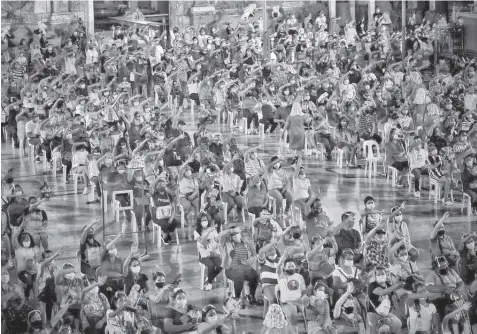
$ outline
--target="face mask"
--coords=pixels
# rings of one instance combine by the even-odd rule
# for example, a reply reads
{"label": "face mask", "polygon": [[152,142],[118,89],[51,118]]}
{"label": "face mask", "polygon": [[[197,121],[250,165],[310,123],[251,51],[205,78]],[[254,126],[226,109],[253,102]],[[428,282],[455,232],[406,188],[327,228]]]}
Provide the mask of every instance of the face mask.
{"label": "face mask", "polygon": [[204,229],[205,228],[208,226],[208,221],[201,221],[201,225]]}
{"label": "face mask", "polygon": [[163,289],[162,288],[164,287],[165,283],[166,282],[156,282],[155,284],[157,288]]}
{"label": "face mask", "polygon": [[140,266],[134,266],[136,267],[131,267],[131,272],[136,274],[140,272]]}
{"label": "face mask", "polygon": [[300,174],[297,176],[301,179],[304,179],[305,178],[305,174]]}
{"label": "face mask", "polygon": [[185,176],[188,177],[189,177],[193,174],[192,173],[191,171],[187,171],[186,173],[185,171]]}
{"label": "face mask", "polygon": [[400,261],[405,262],[407,262],[408,258],[408,255],[404,255],[399,257]]}
{"label": "face mask", "polygon": [[397,216],[394,218],[395,222],[399,223],[402,222],[402,216],[400,215],[401,216]]}
{"label": "face mask", "polygon": [[241,234],[237,234],[233,236],[233,240],[238,243],[241,242],[242,236],[241,238]]}
{"label": "face mask", "polygon": [[448,268],[443,268],[439,269],[439,274],[444,276],[448,274]]}
{"label": "face mask", "polygon": [[374,208],[374,203],[370,204],[367,204],[366,207],[368,210],[373,210]]}
{"label": "face mask", "polygon": [[437,234],[440,236],[444,236],[445,234],[445,230],[440,230],[440,232],[439,230]]}
{"label": "face mask", "polygon": [[39,320],[31,322],[31,324],[32,328],[37,329],[41,329],[43,326],[43,324],[41,320]]}
{"label": "face mask", "polygon": [[23,247],[25,248],[29,248],[31,244],[31,242],[29,241],[24,241],[26,242],[22,242]]}
{"label": "face mask", "polygon": [[286,274],[291,275],[295,274],[295,270],[293,269],[287,269],[285,270]]}
{"label": "face mask", "polygon": [[269,256],[267,257],[269,261],[273,261],[276,260],[277,256],[277,254],[273,254],[275,255]]}
{"label": "face mask", "polygon": [[301,235],[301,232],[294,232],[292,236],[293,236],[294,239],[300,239]]}
{"label": "face mask", "polygon": [[178,300],[177,299],[176,304],[179,308],[185,308],[187,304],[187,300],[185,299],[180,299],[182,300]]}
{"label": "face mask", "polygon": [[376,276],[376,282],[379,283],[385,283],[386,281],[386,275],[378,275],[380,276]]}
{"label": "face mask", "polygon": [[117,255],[117,249],[115,248],[110,250],[109,249],[109,254],[115,256]]}
{"label": "face mask", "polygon": [[344,266],[349,267],[353,266],[353,260],[345,260],[343,263]]}
{"label": "face mask", "polygon": [[346,307],[344,308],[344,312],[347,314],[353,314],[354,310],[354,307],[350,306],[352,307]]}
{"label": "face mask", "polygon": [[466,244],[467,249],[472,250],[474,250],[475,246],[475,243],[473,242]]}
{"label": "face mask", "polygon": [[92,295],[97,295],[99,291],[99,287],[98,286],[94,287],[91,291],[90,289],[90,292]]}
{"label": "face mask", "polygon": [[75,273],[69,273],[64,276],[66,278],[64,279],[73,280],[75,277]]}
{"label": "face mask", "polygon": [[87,236],[89,239],[93,239],[94,237],[94,233],[93,232],[89,232],[87,235]]}
{"label": "face mask", "polygon": [[327,294],[323,291],[317,291],[316,290],[315,295],[318,298],[316,299],[320,299],[322,300],[327,298]]}
{"label": "face mask", "polygon": [[9,275],[2,275],[1,278],[1,282],[4,283],[8,283],[10,278]]}
{"label": "face mask", "polygon": [[218,318],[217,315],[212,316],[208,317],[207,318],[207,322],[209,323],[213,323],[217,322]]}

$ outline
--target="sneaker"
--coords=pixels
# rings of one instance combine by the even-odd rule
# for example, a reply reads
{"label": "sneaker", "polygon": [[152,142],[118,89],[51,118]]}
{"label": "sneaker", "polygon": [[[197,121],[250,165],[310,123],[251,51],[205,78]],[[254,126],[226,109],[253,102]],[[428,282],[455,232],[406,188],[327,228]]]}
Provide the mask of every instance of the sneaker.
{"label": "sneaker", "polygon": [[449,206],[453,205],[453,202],[451,200],[447,200],[445,203],[445,205]]}
{"label": "sneaker", "polygon": [[209,284],[206,284],[204,289],[206,290],[204,291],[211,291],[212,289],[212,284],[208,283]]}
{"label": "sneaker", "polygon": [[421,196],[420,195],[420,191],[416,191],[415,193],[414,191],[414,197],[416,198],[420,198]]}
{"label": "sneaker", "polygon": [[89,192],[89,188],[87,187],[85,187],[83,193],[83,195],[87,195]]}
{"label": "sneaker", "polygon": [[38,156],[37,155],[35,161],[36,159],[36,163],[40,163],[41,161],[40,162],[40,157]]}

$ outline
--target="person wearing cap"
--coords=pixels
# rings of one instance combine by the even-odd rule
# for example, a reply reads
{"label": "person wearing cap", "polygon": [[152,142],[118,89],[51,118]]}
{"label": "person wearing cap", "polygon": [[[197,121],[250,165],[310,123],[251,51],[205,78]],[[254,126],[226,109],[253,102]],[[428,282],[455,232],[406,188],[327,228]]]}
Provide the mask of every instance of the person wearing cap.
{"label": "person wearing cap", "polygon": [[[407,224],[403,220],[403,215],[402,213],[403,209],[403,204],[400,208],[396,206],[392,208],[388,226],[390,244],[388,245],[391,247],[399,243],[404,245],[408,252],[411,262],[416,262],[419,257],[419,251],[415,247],[411,245],[411,240]],[[391,251],[390,253],[391,257],[393,254]]]}
{"label": "person wearing cap", "polygon": [[365,263],[375,266],[381,265],[379,266],[387,267],[389,262],[388,253],[388,245],[390,240],[387,235],[388,231],[387,230],[386,221],[382,220],[378,224],[366,234],[365,239],[366,249],[365,254]]}
{"label": "person wearing cap", "polygon": [[203,316],[197,327],[198,333],[211,334],[221,333],[226,334],[231,333],[231,330],[224,323],[228,317],[226,316],[218,316],[217,311],[214,305],[207,305],[202,311]]}

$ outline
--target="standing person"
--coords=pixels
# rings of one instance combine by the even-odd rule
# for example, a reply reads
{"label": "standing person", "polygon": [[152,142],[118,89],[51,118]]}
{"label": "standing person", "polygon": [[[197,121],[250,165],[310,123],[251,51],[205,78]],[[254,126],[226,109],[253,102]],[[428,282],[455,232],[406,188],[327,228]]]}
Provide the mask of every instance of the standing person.
{"label": "standing person", "polygon": [[[305,125],[306,117],[302,110],[300,98],[298,98],[293,105],[290,115],[287,120],[284,129],[288,130],[289,142],[289,148],[296,151],[301,151],[305,149]],[[283,139],[286,140],[286,138]]]}

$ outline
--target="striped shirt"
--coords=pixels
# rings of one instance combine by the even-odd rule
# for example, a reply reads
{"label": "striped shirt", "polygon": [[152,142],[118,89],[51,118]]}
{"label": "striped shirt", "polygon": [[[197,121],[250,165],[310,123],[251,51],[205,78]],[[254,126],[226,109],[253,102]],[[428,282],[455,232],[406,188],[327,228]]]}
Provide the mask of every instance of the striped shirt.
{"label": "striped shirt", "polygon": [[14,68],[11,69],[12,73],[12,76],[14,80],[18,80],[23,79],[24,75],[24,68],[22,67],[19,69],[18,69],[14,67]]}
{"label": "striped shirt", "polygon": [[373,130],[374,120],[374,116],[370,114],[364,113],[363,113],[359,120],[359,133],[360,135],[365,134],[371,134],[372,128]]}
{"label": "striped shirt", "polygon": [[265,166],[264,165],[263,161],[259,159],[254,159],[256,160],[250,160],[245,163],[245,167],[246,177],[249,178],[253,176],[259,175],[261,168]]}
{"label": "striped shirt", "polygon": [[235,245],[234,252],[234,254],[231,265],[231,268],[239,268],[243,266],[242,262],[247,260],[248,258],[248,252],[246,247],[244,243],[242,242],[240,243]]}
{"label": "striped shirt", "polygon": [[260,260],[259,258],[260,270],[260,279],[262,286],[273,285],[274,285],[278,284],[278,276],[277,271],[279,259],[278,256],[273,262],[265,258],[265,260]]}

